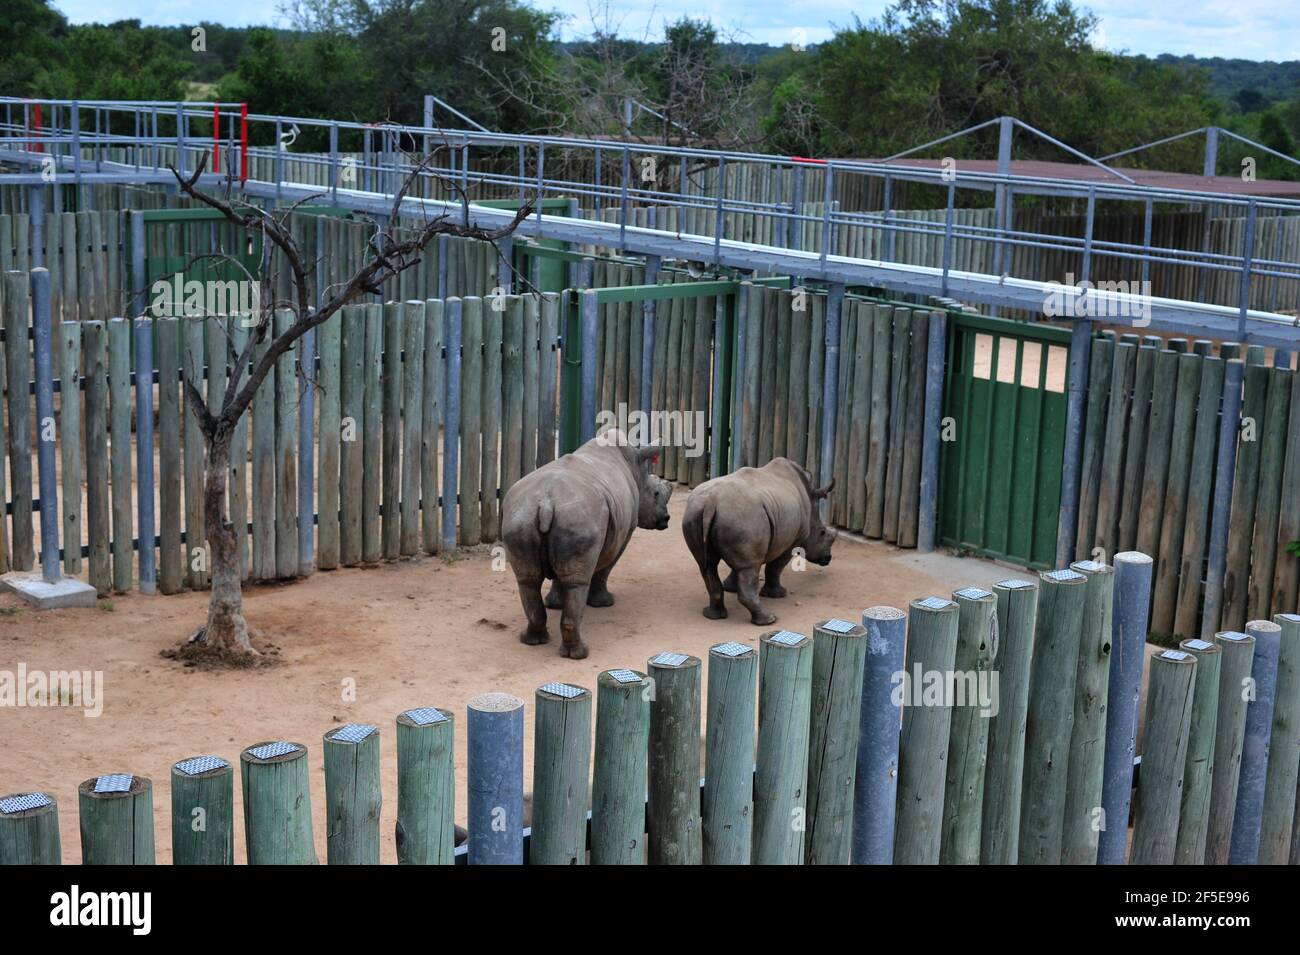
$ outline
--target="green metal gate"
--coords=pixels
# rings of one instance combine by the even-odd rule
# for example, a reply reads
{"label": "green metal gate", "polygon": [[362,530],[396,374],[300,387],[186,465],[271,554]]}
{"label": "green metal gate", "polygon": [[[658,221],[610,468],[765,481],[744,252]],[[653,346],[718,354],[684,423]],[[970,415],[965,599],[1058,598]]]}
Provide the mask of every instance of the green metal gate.
{"label": "green metal gate", "polygon": [[1069,331],[1054,327],[967,314],[954,314],[949,322],[948,361],[944,400],[940,489],[940,539],[943,544],[1036,569],[1054,567],[1067,404]]}

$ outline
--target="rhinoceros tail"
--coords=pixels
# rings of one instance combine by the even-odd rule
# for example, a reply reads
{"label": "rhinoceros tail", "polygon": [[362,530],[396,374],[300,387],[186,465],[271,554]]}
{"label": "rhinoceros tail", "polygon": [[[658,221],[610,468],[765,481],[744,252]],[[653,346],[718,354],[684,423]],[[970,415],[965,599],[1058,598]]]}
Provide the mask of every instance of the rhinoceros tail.
{"label": "rhinoceros tail", "polygon": [[538,505],[537,514],[537,529],[542,534],[547,534],[550,530],[553,522],[554,512],[552,503],[548,497],[543,497]]}
{"label": "rhinoceros tail", "polygon": [[692,506],[693,502],[688,502],[688,507],[683,522],[683,532],[687,545],[698,565],[702,568],[706,566],[711,528],[715,515],[715,508],[712,500],[705,498],[697,509]]}

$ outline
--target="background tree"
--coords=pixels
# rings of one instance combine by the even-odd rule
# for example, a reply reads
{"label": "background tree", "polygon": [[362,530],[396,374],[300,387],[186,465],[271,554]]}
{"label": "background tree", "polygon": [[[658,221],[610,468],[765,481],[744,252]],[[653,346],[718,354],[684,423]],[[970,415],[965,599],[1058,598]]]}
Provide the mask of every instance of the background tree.
{"label": "background tree", "polygon": [[[417,264],[428,243],[443,234],[492,242],[512,233],[532,209],[523,203],[510,223],[494,231],[460,223],[469,217],[444,213],[425,220],[411,238],[398,239],[378,225],[369,245],[369,258],[346,282],[323,291],[321,307],[313,309],[309,280],[315,263],[308,261],[292,235],[288,219],[298,204],[272,214],[233,198],[210,194],[196,186],[206,164],[206,156],[189,177],[172,170],[183,194],[221,213],[228,222],[274,246],[289,273],[290,300],[275,301],[276,275],[268,267],[259,278],[261,295],[248,340],[237,356],[224,395],[213,397],[211,407],[191,381],[185,381],[185,401],[197,420],[205,441],[204,528],[212,574],[207,620],[190,641],[199,651],[225,658],[248,658],[256,655],[242,609],[241,570],[237,535],[228,515],[227,490],[232,440],[235,428],[276,363],[307,331],[324,323],[346,305],[365,295],[381,295],[384,281]],[[396,224],[408,187],[433,164],[433,154],[416,164],[394,198],[387,222]],[[286,308],[293,312],[293,322],[280,333],[274,332],[274,311]],[[267,343],[256,362],[251,360],[256,346]]]}

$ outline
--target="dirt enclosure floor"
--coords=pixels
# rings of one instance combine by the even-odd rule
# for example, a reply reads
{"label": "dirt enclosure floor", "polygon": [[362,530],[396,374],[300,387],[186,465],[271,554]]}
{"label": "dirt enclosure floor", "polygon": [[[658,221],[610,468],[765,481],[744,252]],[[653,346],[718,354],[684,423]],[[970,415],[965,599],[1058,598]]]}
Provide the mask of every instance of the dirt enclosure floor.
{"label": "dirt enclosure floor", "polygon": [[[465,818],[465,704],[484,691],[508,691],[526,701],[525,789],[531,789],[532,699],[538,685],[557,679],[593,688],[599,671],[624,666],[645,670],[647,658],[666,648],[704,656],[714,643],[732,639],[756,645],[762,631],[728,594],[729,620],[709,621],[701,615],[706,592],[680,534],[684,492],[672,501],[673,524],[666,532],[638,531],[611,580],[616,606],[588,610],[583,627],[591,656],[574,662],[558,655],[558,611],[550,612],[552,644],[532,648],[517,641],[524,622],[512,573],[483,548],[449,560],[437,557],[327,572],[290,584],[249,587],[245,603],[250,622],[280,648],[280,666],[246,671],[199,670],[159,657],[203,621],[206,596],[201,593],[165,597],[134,594],[101,601],[99,609],[35,613],[9,594],[0,596],[0,671],[92,670],[104,672],[103,714],[92,718],[69,706],[0,708],[0,794],[45,790],[58,800],[65,863],[80,861],[76,785],[102,773],[133,772],[153,779],[157,859],[170,862],[170,766],[183,757],[211,753],[237,764],[240,749],[264,739],[288,739],[309,746],[315,837],[321,863],[327,859],[322,734],[344,722],[372,722],[381,729],[383,800],[381,862],[395,863],[396,765],[394,717],[411,706],[438,705],[456,714],[457,821]],[[855,621],[863,608],[877,603],[903,607],[911,599],[1027,574],[986,561],[900,550],[881,543],[840,539],[830,566],[784,575],[789,597],[768,603],[784,628],[810,633],[815,621],[836,615]],[[243,822],[236,779],[236,857],[244,862]]]}

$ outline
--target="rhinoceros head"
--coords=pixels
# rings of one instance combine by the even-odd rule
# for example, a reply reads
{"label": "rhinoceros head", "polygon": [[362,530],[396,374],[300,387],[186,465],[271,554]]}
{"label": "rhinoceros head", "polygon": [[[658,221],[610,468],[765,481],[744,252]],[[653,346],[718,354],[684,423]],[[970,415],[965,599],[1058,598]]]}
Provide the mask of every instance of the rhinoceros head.
{"label": "rhinoceros head", "polygon": [[835,532],[825,526],[820,517],[818,502],[830,494],[834,486],[834,478],[823,488],[814,487],[810,473],[800,468],[811,504],[807,537],[801,542],[807,560],[820,566],[827,566],[831,560],[831,549],[836,537]]}
{"label": "rhinoceros head", "polygon": [[668,504],[673,488],[671,484],[652,472],[652,468],[658,460],[660,448],[652,446],[637,449],[636,454],[639,492],[638,513],[638,527],[645,529],[665,530],[669,525]]}

